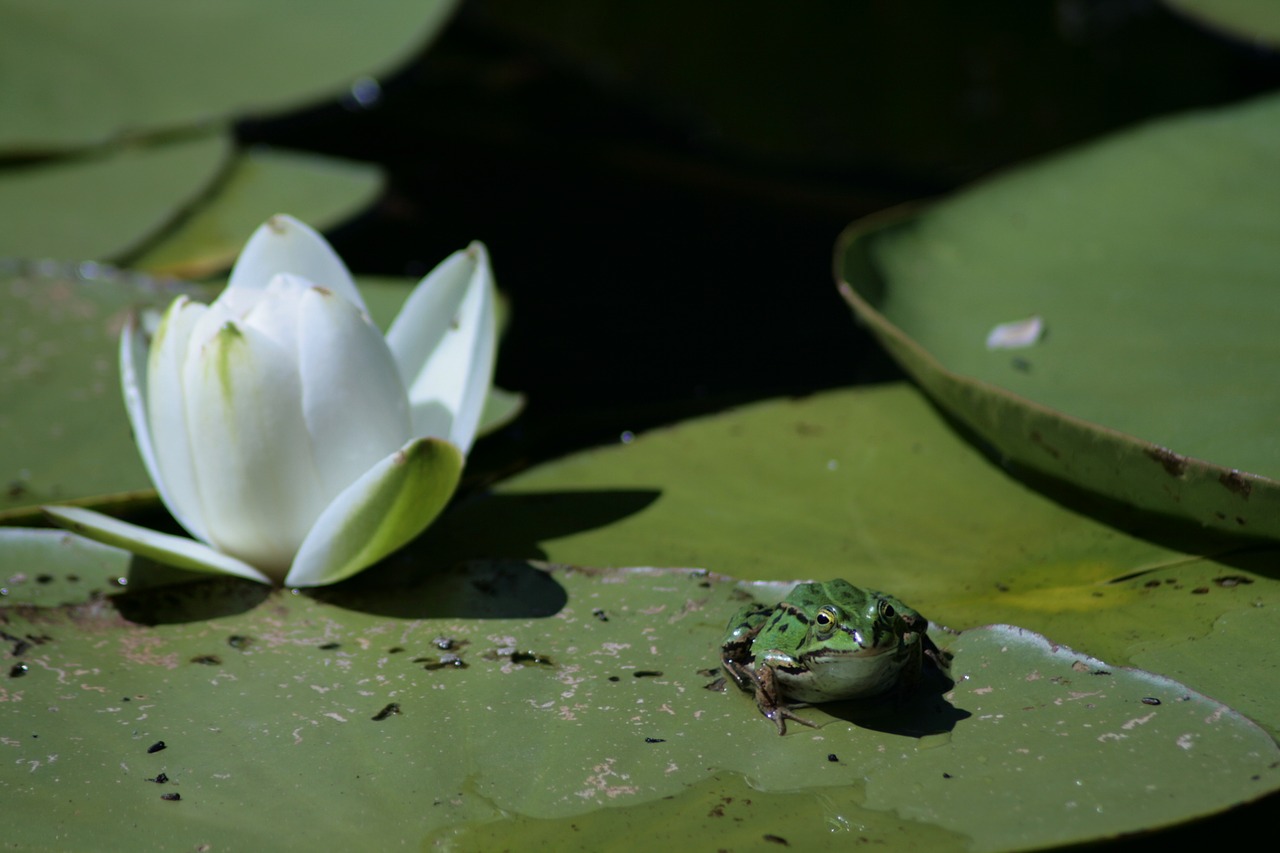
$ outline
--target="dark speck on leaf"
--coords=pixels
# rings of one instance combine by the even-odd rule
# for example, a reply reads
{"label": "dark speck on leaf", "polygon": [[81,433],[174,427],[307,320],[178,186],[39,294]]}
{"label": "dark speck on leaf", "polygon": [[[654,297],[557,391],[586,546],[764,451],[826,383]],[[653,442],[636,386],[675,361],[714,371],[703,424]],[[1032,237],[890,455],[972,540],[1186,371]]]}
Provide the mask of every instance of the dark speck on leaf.
{"label": "dark speck on leaf", "polygon": [[620,681],[620,680],[619,676],[614,675],[616,676],[610,676],[609,675],[608,680],[612,682],[616,682]]}
{"label": "dark speck on leaf", "polygon": [[166,743],[162,740],[160,740],[148,747],[147,752],[149,754],[154,754],[167,748]]}
{"label": "dark speck on leaf", "polygon": [[174,792],[170,793],[166,793],[161,795],[161,800],[172,801],[177,801],[181,800],[181,794]]}
{"label": "dark speck on leaf", "polygon": [[1208,587],[1198,587],[1191,590],[1192,594],[1201,595],[1207,594],[1210,591]]}
{"label": "dark speck on leaf", "polygon": [[9,676],[12,678],[18,678],[26,675],[29,670],[28,664],[19,662],[21,663],[14,664],[9,671]]}
{"label": "dark speck on leaf", "polygon": [[222,662],[221,658],[216,655],[207,654],[205,655],[198,655],[190,659],[191,663],[206,665],[220,665]]}
{"label": "dark speck on leaf", "polygon": [[646,737],[645,742],[649,744],[653,744],[666,742],[665,739]]}
{"label": "dark speck on leaf", "polygon": [[1027,359],[1019,357],[1014,357],[1011,361],[1011,366],[1016,370],[1023,372],[1030,372],[1031,368],[1031,364]]}
{"label": "dark speck on leaf", "polygon": [[145,780],[149,782],[154,782],[160,784],[164,784],[169,782],[169,777],[163,772],[154,777],[149,778]]}
{"label": "dark speck on leaf", "polygon": [[27,650],[31,648],[31,644],[28,640],[18,639],[13,647],[12,654],[15,657],[21,657]]}
{"label": "dark speck on leaf", "polygon": [[54,579],[52,575],[46,574],[41,574],[36,577],[37,583],[44,584],[51,583]]}
{"label": "dark speck on leaf", "polygon": [[424,669],[428,671],[433,671],[446,668],[463,669],[468,668],[468,664],[463,660],[461,656],[454,654],[446,654],[439,657],[425,657],[415,658],[413,662],[424,664]]}
{"label": "dark speck on leaf", "polygon": [[336,642],[330,642],[320,645],[318,648],[322,650],[333,650],[341,647],[341,643],[334,641]]}
{"label": "dark speck on leaf", "polygon": [[554,662],[549,657],[529,651],[521,651],[508,647],[487,651],[482,654],[483,659],[496,661],[502,659],[506,659],[518,664],[534,663],[549,666],[555,666]]}
{"label": "dark speck on leaf", "polygon": [[405,651],[404,647],[400,646],[394,646],[387,650],[389,654],[401,653]]}
{"label": "dark speck on leaf", "polygon": [[1234,587],[1238,585],[1243,585],[1252,584],[1253,580],[1244,576],[1224,576],[1214,579],[1214,583],[1219,586],[1225,588]]}
{"label": "dark speck on leaf", "polygon": [[402,712],[398,703],[392,702],[383,707],[380,711],[371,718],[374,721],[382,721],[394,715],[398,715]]}
{"label": "dark speck on leaf", "polygon": [[654,677],[659,677],[663,675],[662,671],[639,670],[633,673],[633,676],[637,678]]}
{"label": "dark speck on leaf", "polygon": [[1157,698],[1153,697],[1143,697],[1141,701],[1144,704],[1148,705],[1157,706],[1161,704],[1161,700]]}
{"label": "dark speck on leaf", "polygon": [[835,763],[839,761],[838,756],[834,753],[830,753],[832,754],[828,754],[827,759],[830,762]]}
{"label": "dark speck on leaf", "polygon": [[595,608],[592,612],[594,617],[601,622],[608,622],[609,618],[606,613],[602,608]]}
{"label": "dark speck on leaf", "polygon": [[251,638],[243,635],[233,635],[228,638],[227,642],[230,647],[239,650],[243,650],[249,647],[252,642]]}
{"label": "dark speck on leaf", "polygon": [[949,779],[953,778],[951,774],[944,772],[942,775],[944,779]]}
{"label": "dark speck on leaf", "polygon": [[1157,588],[1161,586],[1161,582],[1158,580],[1150,580],[1145,583],[1143,587],[1150,588]]}
{"label": "dark speck on leaf", "polygon": [[762,837],[765,841],[784,846],[789,846],[789,842],[782,837],[770,834],[766,834]]}

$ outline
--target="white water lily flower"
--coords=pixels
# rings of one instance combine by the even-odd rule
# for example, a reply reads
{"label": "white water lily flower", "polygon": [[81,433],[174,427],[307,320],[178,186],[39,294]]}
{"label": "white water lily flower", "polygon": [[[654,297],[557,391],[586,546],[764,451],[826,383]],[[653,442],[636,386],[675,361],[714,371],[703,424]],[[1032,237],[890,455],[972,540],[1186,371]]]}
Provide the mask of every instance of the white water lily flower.
{"label": "white water lily flower", "polygon": [[416,286],[385,338],[372,323],[349,271],[322,236],[294,218],[277,215],[256,231],[237,260],[225,291],[209,306],[180,297],[169,307],[150,339],[136,321],[129,323],[121,340],[122,386],[137,445],[153,484],[172,515],[197,541],[163,534],[81,508],[46,507],[53,520],[87,536],[169,564],[295,586],[322,585],[346,578],[402,546],[424,529],[444,507],[456,487],[490,390],[496,346],[495,295],[486,249],[478,242],[446,259]]}

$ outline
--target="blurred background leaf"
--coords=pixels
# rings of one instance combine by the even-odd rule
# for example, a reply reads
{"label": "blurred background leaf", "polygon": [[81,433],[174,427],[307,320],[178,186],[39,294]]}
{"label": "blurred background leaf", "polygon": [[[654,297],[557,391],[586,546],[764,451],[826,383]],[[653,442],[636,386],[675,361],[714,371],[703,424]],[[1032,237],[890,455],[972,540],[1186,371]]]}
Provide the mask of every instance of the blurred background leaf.
{"label": "blurred background leaf", "polygon": [[188,210],[220,180],[232,157],[232,140],[224,134],[216,133],[182,138],[154,145],[122,146],[73,158],[41,161],[0,170],[0,257],[46,258],[107,261],[118,258],[142,246]]}
{"label": "blurred background leaf", "polygon": [[1280,8],[1267,0],[1164,0],[1173,8],[1200,22],[1248,42],[1264,43],[1273,46],[1280,45]]}
{"label": "blurred background leaf", "polygon": [[340,0],[223,0],[177,5],[156,0],[115,0],[87,5],[69,0],[4,0],[0,50],[0,152],[28,154],[97,145],[131,135],[224,121],[235,116],[293,109],[349,90],[360,78],[382,75],[420,51],[449,19],[457,0],[390,0],[356,11]]}

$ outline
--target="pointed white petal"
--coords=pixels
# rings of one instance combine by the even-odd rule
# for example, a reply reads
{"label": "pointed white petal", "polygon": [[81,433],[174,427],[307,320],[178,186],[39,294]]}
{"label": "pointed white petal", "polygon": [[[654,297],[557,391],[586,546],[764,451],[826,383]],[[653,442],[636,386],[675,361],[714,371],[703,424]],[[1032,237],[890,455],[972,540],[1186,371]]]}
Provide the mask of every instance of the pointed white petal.
{"label": "pointed white petal", "polygon": [[453,253],[427,274],[413,290],[388,330],[386,339],[399,367],[406,387],[410,386],[455,319],[465,297],[477,266],[478,254],[466,251],[458,251]]}
{"label": "pointed white petal", "polygon": [[302,414],[311,439],[321,490],[326,501],[335,497],[379,461],[403,445],[412,437],[407,395],[399,373],[382,334],[363,313],[342,298],[322,288],[309,288],[299,304],[297,315],[298,359],[300,373]]}
{"label": "pointed white petal", "polygon": [[128,523],[94,511],[76,507],[43,507],[44,512],[56,523],[65,528],[95,541],[121,548],[164,564],[192,570],[233,575],[268,584],[272,583],[272,579],[248,564],[230,557],[196,541],[163,533]]}
{"label": "pointed white petal", "polygon": [[165,505],[177,521],[196,538],[209,542],[203,509],[196,486],[191,447],[188,438],[182,383],[182,370],[194,326],[207,311],[206,306],[179,296],[169,307],[155,332],[148,352],[144,335],[134,322],[128,323],[121,341],[121,369],[125,400],[139,450],[152,481]]}
{"label": "pointed white petal", "polygon": [[475,261],[464,297],[443,336],[409,384],[409,398],[413,414],[414,435],[431,435],[446,438],[467,454],[474,439],[491,382],[496,348],[495,290],[486,248],[476,241],[467,248],[467,255]]}
{"label": "pointed white petal", "polygon": [[457,486],[463,465],[463,456],[455,446],[436,439],[415,439],[380,462],[342,493],[320,516],[297,556],[284,582],[288,586],[314,586],[328,584],[347,578],[402,547],[421,532],[444,509]]}
{"label": "pointed white petal", "polygon": [[218,300],[226,300],[235,313],[242,313],[240,288],[247,291],[265,289],[272,278],[278,273],[291,273],[342,295],[367,314],[367,310],[348,269],[323,236],[297,219],[285,214],[277,214],[256,230],[242,251],[230,275],[227,289]]}
{"label": "pointed white petal", "polygon": [[286,351],[252,327],[225,322],[214,331],[205,326],[221,319],[211,310],[192,332],[193,343],[205,342],[188,356],[182,378],[189,434],[194,453],[195,478],[204,509],[211,545],[271,573],[286,568],[329,497],[321,494],[303,416],[296,353]]}

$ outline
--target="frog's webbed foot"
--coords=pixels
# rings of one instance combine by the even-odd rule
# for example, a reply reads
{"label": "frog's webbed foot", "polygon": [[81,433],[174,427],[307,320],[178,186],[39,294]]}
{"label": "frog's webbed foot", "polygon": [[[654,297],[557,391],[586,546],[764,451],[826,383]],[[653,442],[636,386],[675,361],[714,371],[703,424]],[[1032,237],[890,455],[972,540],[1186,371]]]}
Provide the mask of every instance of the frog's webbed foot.
{"label": "frog's webbed foot", "polygon": [[783,702],[777,687],[774,671],[771,667],[763,667],[750,673],[755,683],[756,702],[761,713],[776,724],[780,736],[786,734],[786,721],[791,720],[812,728],[818,728],[817,724],[795,714],[788,705]]}
{"label": "frog's webbed foot", "polygon": [[760,709],[765,716],[774,721],[777,726],[779,735],[786,735],[786,721],[791,720],[797,723],[813,728],[819,728],[818,724],[797,715],[785,704],[779,704],[769,709],[758,702]]}

